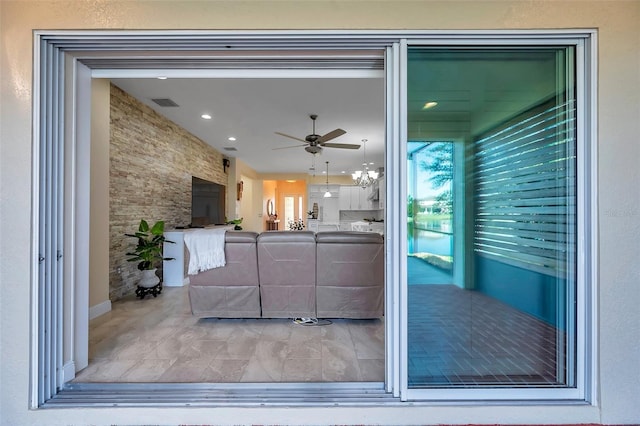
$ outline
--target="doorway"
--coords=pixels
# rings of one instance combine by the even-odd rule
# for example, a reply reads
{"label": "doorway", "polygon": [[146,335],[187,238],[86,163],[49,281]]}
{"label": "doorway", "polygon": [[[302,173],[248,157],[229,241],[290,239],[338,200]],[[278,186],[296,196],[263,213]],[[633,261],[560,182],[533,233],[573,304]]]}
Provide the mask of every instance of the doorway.
{"label": "doorway", "polygon": [[[98,356],[92,348],[89,352],[92,359],[88,369],[113,371],[114,360],[111,354],[118,354],[115,358],[138,362],[142,371],[152,358],[157,367],[152,374],[136,373],[136,365],[119,375],[113,374],[109,380],[114,382],[167,381],[175,380],[220,383],[231,381],[252,382],[322,381],[349,382],[371,381],[381,383],[384,379],[384,325],[380,320],[372,327],[360,327],[363,331],[358,331],[346,321],[338,319],[315,331],[308,325],[297,325],[298,330],[293,330],[289,323],[276,324],[279,331],[271,331],[259,324],[248,325],[243,323],[228,334],[211,336],[193,341],[184,338],[195,333],[192,329],[184,328],[179,332],[166,330],[165,338],[176,339],[180,344],[157,341],[157,332],[153,330],[142,330],[142,340],[157,353],[145,355],[146,360],[132,359],[137,349],[135,343],[129,342],[126,349],[119,346],[109,346],[108,341],[94,342],[90,334],[89,340],[100,348]],[[256,174],[243,172],[240,176],[241,189],[229,207],[237,212],[232,218],[243,218],[242,229],[255,232],[261,225],[255,216],[256,197],[261,198],[259,178]],[[282,230],[290,229],[289,221],[294,223],[304,218],[306,201],[304,180],[293,182],[282,180],[277,191],[284,197],[277,197],[277,212],[285,216],[281,222]],[[203,345],[212,345],[217,349],[207,351],[218,359],[213,362],[196,359],[196,355]],[[312,344],[305,358],[301,360],[300,349],[306,341],[299,336],[315,335],[317,340]],[[294,365],[313,364],[305,369],[307,376],[291,376],[287,364]],[[74,382],[105,381],[105,376],[88,374],[83,371]],[[291,348],[274,351],[267,349],[275,342],[265,341],[276,334],[279,346]],[[336,363],[351,366],[347,375],[329,368]],[[165,296],[169,299],[169,292],[176,293],[175,298],[183,300],[185,295],[174,289],[165,289]],[[190,364],[196,365],[207,362],[207,368],[193,371],[188,368]],[[337,339],[346,337],[348,346],[336,349]],[[91,334],[100,335],[108,324],[100,325]],[[161,365],[168,364],[172,358],[179,360],[163,372]],[[159,305],[156,312],[164,312],[164,319],[168,318],[167,307]],[[163,328],[176,318],[172,317],[168,320],[162,320],[158,325]],[[243,325],[253,329],[256,333],[247,335],[242,329]],[[245,347],[242,354],[235,353],[233,347]],[[230,321],[219,321],[215,325],[226,327]],[[131,336],[133,329],[124,329],[122,334]],[[220,371],[235,371],[229,375],[218,375]],[[179,306],[180,311],[188,311],[188,306]],[[183,348],[197,348],[188,354]],[[383,85],[379,84],[381,102]],[[183,318],[186,325],[192,318]],[[112,313],[117,313],[116,302]],[[269,79],[263,79],[265,84],[269,84]],[[119,340],[116,334],[111,340]],[[231,362],[236,368],[229,368]],[[147,306],[151,301],[143,301]],[[191,375],[183,373],[191,370]],[[317,98],[315,107],[319,108]],[[384,111],[381,104],[379,110]]]}

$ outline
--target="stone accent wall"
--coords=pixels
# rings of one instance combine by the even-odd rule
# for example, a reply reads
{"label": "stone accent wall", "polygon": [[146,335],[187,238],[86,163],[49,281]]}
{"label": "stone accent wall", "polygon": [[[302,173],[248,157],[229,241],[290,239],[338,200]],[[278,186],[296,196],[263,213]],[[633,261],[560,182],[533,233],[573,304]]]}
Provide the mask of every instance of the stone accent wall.
{"label": "stone accent wall", "polygon": [[147,220],[151,224],[164,219],[166,228],[189,224],[191,220],[191,178],[195,176],[227,186],[228,179],[222,167],[223,155],[205,143],[115,86],[111,84],[110,129],[110,164],[109,189],[110,203],[109,297],[112,302],[134,292],[140,275],[135,262],[127,262],[125,253],[133,249],[137,241],[123,234],[135,232],[141,219]]}

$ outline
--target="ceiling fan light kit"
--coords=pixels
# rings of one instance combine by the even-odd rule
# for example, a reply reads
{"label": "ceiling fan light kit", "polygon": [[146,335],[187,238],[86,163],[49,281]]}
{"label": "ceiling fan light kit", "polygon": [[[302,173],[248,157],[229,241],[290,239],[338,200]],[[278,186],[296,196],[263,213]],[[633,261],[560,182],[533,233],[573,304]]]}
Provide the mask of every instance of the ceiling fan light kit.
{"label": "ceiling fan light kit", "polygon": [[352,178],[355,184],[364,188],[370,186],[378,179],[379,175],[378,171],[369,170],[368,165],[366,161],[366,145],[367,140],[363,138],[362,142],[363,150],[363,162],[364,170],[357,170],[352,174]]}

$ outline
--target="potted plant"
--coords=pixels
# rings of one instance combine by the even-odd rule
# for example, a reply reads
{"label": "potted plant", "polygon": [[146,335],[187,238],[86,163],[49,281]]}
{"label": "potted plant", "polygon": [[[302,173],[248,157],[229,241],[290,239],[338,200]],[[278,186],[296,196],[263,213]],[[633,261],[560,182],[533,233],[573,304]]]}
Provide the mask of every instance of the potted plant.
{"label": "potted plant", "polygon": [[234,226],[234,230],[238,230],[237,231],[244,229],[240,226],[241,222],[242,224],[243,218],[239,218],[241,219],[236,219],[228,221],[226,221],[226,224],[229,225],[233,224]]}
{"label": "potted plant", "polygon": [[[128,262],[138,262],[137,268],[144,274],[138,284],[138,288],[149,289],[151,288],[156,289],[152,293],[155,297],[161,290],[160,278],[156,276],[157,262],[164,260],[173,260],[173,258],[162,257],[163,242],[173,243],[173,241],[166,240],[164,236],[164,221],[158,221],[151,228],[145,220],[141,220],[139,226],[138,231],[134,234],[124,234],[127,236],[132,237],[137,239],[137,244],[134,250],[126,253],[129,257]],[[138,296],[144,297],[146,291],[139,292],[135,291]]]}

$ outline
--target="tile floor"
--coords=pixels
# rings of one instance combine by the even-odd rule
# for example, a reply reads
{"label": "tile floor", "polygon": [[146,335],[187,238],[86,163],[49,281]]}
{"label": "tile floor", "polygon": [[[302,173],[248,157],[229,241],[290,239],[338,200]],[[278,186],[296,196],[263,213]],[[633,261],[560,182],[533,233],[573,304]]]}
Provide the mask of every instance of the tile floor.
{"label": "tile floor", "polygon": [[148,296],[142,300],[130,297],[114,303],[111,312],[91,321],[89,336],[89,366],[78,373],[75,382],[199,382],[222,383],[247,382],[335,382],[384,381],[384,328],[382,320],[333,320],[331,325],[317,326],[304,326],[285,319],[198,319],[192,316],[189,309],[187,287],[166,287],[158,298]]}
{"label": "tile floor", "polygon": [[409,387],[472,386],[478,385],[499,386],[564,386],[566,381],[564,369],[564,354],[556,351],[557,341],[563,342],[565,337],[563,332],[548,324],[485,295],[474,291],[463,290],[453,285],[409,285],[409,328],[408,333],[409,355]]}
{"label": "tile floor", "polygon": [[[327,326],[303,326],[284,319],[196,319],[189,311],[187,287],[169,288],[156,298],[137,299],[133,296],[114,303],[111,312],[90,323],[89,366],[77,375],[75,382],[203,382],[208,383],[329,382],[384,381],[384,328],[382,320],[335,320]],[[409,387],[490,386],[562,386],[566,383],[563,352],[564,332],[478,292],[462,290],[452,285],[411,284],[409,288]]]}

